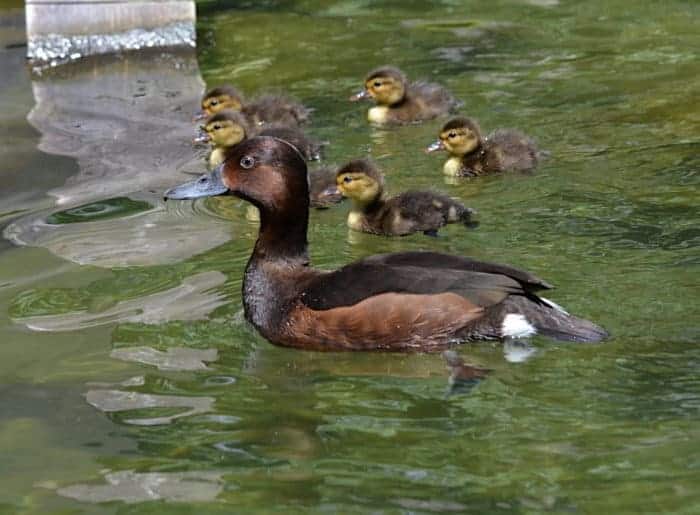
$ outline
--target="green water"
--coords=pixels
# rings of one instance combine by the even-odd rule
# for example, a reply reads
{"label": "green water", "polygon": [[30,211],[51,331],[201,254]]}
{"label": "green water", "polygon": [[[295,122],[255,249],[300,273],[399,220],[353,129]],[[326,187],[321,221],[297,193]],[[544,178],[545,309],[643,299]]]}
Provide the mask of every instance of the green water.
{"label": "green water", "polygon": [[[230,220],[230,241],[178,262],[107,268],[73,263],[42,247],[0,245],[0,512],[17,513],[298,513],[315,512],[344,513],[700,513],[700,327],[698,314],[700,274],[700,62],[697,58],[699,3],[680,1],[503,1],[493,2],[271,2],[227,9],[225,2],[200,3],[198,57],[203,79],[211,85],[230,80],[247,92],[282,87],[315,109],[310,134],[328,142],[326,162],[337,163],[370,153],[386,171],[389,189],[438,188],[462,199],[481,214],[477,230],[450,226],[436,239],[418,236],[390,239],[348,232],[344,224],[348,205],[312,214],[309,237],[314,264],[330,268],[373,253],[412,249],[432,249],[508,263],[531,270],[557,286],[550,297],[573,312],[599,322],[615,335],[601,345],[565,345],[535,337],[536,354],[523,363],[508,362],[500,345],[482,342],[460,348],[462,358],[494,371],[471,392],[446,398],[447,372],[439,355],[306,353],[271,346],[243,322],[240,292],[242,271],[256,235],[241,203],[215,199],[194,205],[198,220]],[[395,63],[412,77],[433,79],[448,86],[486,130],[514,126],[533,136],[550,155],[534,175],[511,175],[446,183],[441,173],[442,158],[421,152],[437,135],[439,121],[387,131],[366,126],[366,106],[346,102],[371,67]],[[62,183],[78,167],[73,160],[37,151],[40,138],[23,120],[33,105],[25,79],[4,79],[2,105],[0,222],[47,207],[43,192]],[[46,222],[86,227],[106,213],[139,230],[137,212],[150,207],[135,192]],[[193,290],[202,311],[163,316],[154,307]],[[169,351],[182,353],[187,366],[164,366]],[[148,484],[159,500],[148,500],[130,484]]]}

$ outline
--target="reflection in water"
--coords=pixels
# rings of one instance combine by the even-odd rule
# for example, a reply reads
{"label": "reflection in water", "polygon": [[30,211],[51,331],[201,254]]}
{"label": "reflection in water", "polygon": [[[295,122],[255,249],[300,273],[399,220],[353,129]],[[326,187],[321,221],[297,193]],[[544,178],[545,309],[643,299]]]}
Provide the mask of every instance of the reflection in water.
{"label": "reflection in water", "polygon": [[85,311],[62,314],[33,316],[15,319],[16,322],[24,324],[30,329],[37,331],[70,331],[119,322],[140,322],[148,324],[158,324],[173,320],[195,320],[205,318],[208,313],[227,302],[224,295],[212,290],[224,284],[226,276],[218,271],[208,271],[185,278],[181,284],[171,289],[129,300],[121,301],[109,308],[98,312]]}
{"label": "reflection in water", "polygon": [[[72,157],[78,161],[79,172],[62,186],[49,191],[61,209],[30,214],[13,222],[4,230],[4,236],[16,244],[46,247],[57,255],[81,264],[93,264],[101,266],[126,266],[176,262],[221,244],[230,238],[230,230],[221,223],[214,223],[195,212],[182,212],[182,217],[172,217],[160,207],[148,210],[146,204],[162,206],[160,193],[167,188],[205,170],[202,158],[191,146],[193,128],[191,117],[197,106],[203,87],[193,49],[181,49],[168,52],[154,51],[86,59],[51,70],[33,78],[33,90],[36,104],[27,118],[41,134],[39,148],[46,153]],[[85,221],[72,227],[69,222]]]}
{"label": "reflection in water", "polygon": [[222,490],[222,472],[204,471],[177,472],[171,473],[139,473],[129,470],[114,472],[108,472],[104,474],[105,484],[78,484],[56,489],[59,495],[80,501],[96,503],[119,501],[127,503],[135,503],[148,501],[161,500],[176,502],[202,502],[214,500]]}
{"label": "reflection in water", "polygon": [[147,202],[134,200],[127,197],[117,197],[100,201],[53,213],[46,218],[47,223],[55,225],[86,222],[126,216],[150,209],[153,206]]}
{"label": "reflection in water", "polygon": [[144,346],[137,347],[119,348],[113,350],[110,355],[113,358],[128,361],[132,361],[155,366],[160,370],[180,371],[209,370],[205,363],[208,362],[216,361],[218,354],[217,349],[206,349],[202,350],[183,347],[175,347],[168,348],[166,352],[159,351],[150,347]]}
{"label": "reflection in water", "polygon": [[[78,224],[74,223],[51,224],[55,213],[46,218],[44,212],[20,219],[6,228],[4,236],[19,245],[40,246],[48,249],[56,255],[77,263],[103,267],[138,266],[178,262],[224,243],[230,239],[231,229],[225,220],[212,219],[207,213],[188,208],[192,203],[181,202],[182,206],[174,206],[165,210],[156,198],[149,198],[150,202],[158,202],[160,207],[123,217],[103,219]],[[74,209],[62,212],[74,214]]]}
{"label": "reflection in water", "polygon": [[123,422],[131,425],[148,426],[170,424],[176,419],[211,411],[215,401],[214,397],[199,397],[147,394],[118,390],[107,390],[95,389],[87,392],[85,396],[88,403],[99,410],[108,413],[145,409],[164,408],[190,408],[189,410],[180,412],[173,415],[157,417],[144,417],[123,419]]}

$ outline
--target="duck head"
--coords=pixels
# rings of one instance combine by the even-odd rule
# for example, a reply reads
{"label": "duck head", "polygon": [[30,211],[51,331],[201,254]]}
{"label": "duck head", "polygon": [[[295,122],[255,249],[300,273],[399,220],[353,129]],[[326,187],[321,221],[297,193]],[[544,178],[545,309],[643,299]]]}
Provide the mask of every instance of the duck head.
{"label": "duck head", "polygon": [[440,150],[444,150],[452,155],[461,157],[478,149],[482,144],[482,137],[478,123],[474,120],[464,117],[457,117],[447,122],[441,129],[438,140],[431,144],[425,149],[426,153],[430,153]]}
{"label": "duck head", "polygon": [[205,93],[201,101],[201,111],[195,115],[195,120],[200,120],[226,109],[237,111],[241,110],[243,102],[243,97],[236,89],[230,86],[220,86],[212,89]]}
{"label": "duck head", "polygon": [[199,178],[167,190],[164,194],[164,200],[173,199],[193,199],[202,197],[231,194],[250,202],[260,209],[262,219],[266,216],[299,216],[303,213],[308,212],[309,196],[306,164],[301,154],[295,147],[283,140],[273,137],[264,136],[247,139],[229,151],[224,162],[211,173],[203,175]]}
{"label": "duck head", "polygon": [[346,197],[350,198],[355,205],[365,206],[371,204],[380,198],[383,193],[384,187],[384,181],[383,176],[374,163],[368,159],[359,159],[350,162],[339,169],[336,175],[336,183],[340,192]]}
{"label": "duck head", "polygon": [[200,131],[194,141],[197,143],[211,143],[213,147],[226,148],[231,148],[247,138],[248,128],[245,119],[240,113],[227,109],[219,112],[209,117],[204,124],[200,127]]}
{"label": "duck head", "polygon": [[391,106],[400,103],[405,97],[407,85],[407,80],[404,74],[397,68],[389,66],[385,66],[376,69],[370,72],[365,79],[364,89],[350,97],[350,101],[357,101],[363,99],[373,99],[378,105],[387,106]]}

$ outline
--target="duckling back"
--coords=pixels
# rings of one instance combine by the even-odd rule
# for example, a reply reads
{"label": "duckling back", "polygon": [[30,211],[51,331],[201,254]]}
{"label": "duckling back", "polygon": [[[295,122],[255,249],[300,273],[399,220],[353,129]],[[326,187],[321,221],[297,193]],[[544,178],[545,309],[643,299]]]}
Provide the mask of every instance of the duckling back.
{"label": "duckling back", "polygon": [[413,120],[428,120],[454,112],[460,104],[452,95],[448,90],[439,84],[420,81],[411,83],[406,94],[408,103],[412,104],[408,110],[414,112],[413,116]]}
{"label": "duckling back", "polygon": [[488,136],[485,146],[486,148],[489,162],[489,168],[493,168],[498,171],[526,171],[534,169],[538,162],[538,152],[537,147],[533,140],[518,130],[510,129],[498,129]]}
{"label": "duckling back", "polygon": [[296,127],[303,124],[309,120],[310,110],[297,101],[283,94],[268,94],[257,98],[243,107],[242,111],[253,124],[258,126],[271,124],[292,127]]}
{"label": "duckling back", "polygon": [[444,194],[430,191],[408,191],[387,200],[381,214],[384,235],[389,234],[403,235],[418,232],[435,235],[438,229],[450,223],[461,222],[468,226],[472,223],[471,218],[475,211]]}

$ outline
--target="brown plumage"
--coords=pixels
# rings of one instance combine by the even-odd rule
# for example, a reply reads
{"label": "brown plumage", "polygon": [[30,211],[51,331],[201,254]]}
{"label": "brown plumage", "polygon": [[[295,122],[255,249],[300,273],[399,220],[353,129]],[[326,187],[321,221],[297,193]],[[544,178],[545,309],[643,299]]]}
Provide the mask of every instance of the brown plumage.
{"label": "brown plumage", "polygon": [[390,66],[383,66],[370,72],[365,79],[365,89],[349,98],[354,101],[367,98],[373,99],[378,106],[368,109],[368,121],[380,124],[404,124],[429,120],[452,112],[460,103],[441,85],[422,81],[409,83],[403,72],[397,68]]}
{"label": "brown plumage", "polygon": [[482,136],[479,125],[475,120],[464,117],[459,117],[451,120],[442,127],[438,140],[427,148],[428,152],[439,150],[447,150],[451,156],[445,164],[443,170],[446,175],[459,176],[475,176],[492,173],[508,171],[526,171],[534,169],[537,165],[539,157],[539,153],[533,140],[518,130],[510,129],[498,129],[486,137]]}
{"label": "brown plumage", "polygon": [[[227,109],[210,116],[202,127],[199,136],[195,141],[211,143],[212,149],[208,157],[209,167],[213,169],[220,165],[226,158],[231,149],[245,140],[252,134],[274,137],[287,141],[295,147],[307,161],[319,159],[321,149],[321,145],[307,137],[301,129],[288,127],[271,127],[260,130],[250,127],[241,113]],[[342,201],[342,195],[336,186],[335,171],[326,167],[309,173],[311,207],[322,209]]]}
{"label": "brown plumage", "polygon": [[436,235],[439,229],[447,224],[459,222],[469,225],[473,223],[470,217],[476,212],[442,193],[427,191],[409,191],[390,198],[384,193],[384,178],[378,168],[368,159],[353,160],[337,171],[337,185],[341,193],[352,200],[353,206],[348,217],[349,228],[359,231],[388,236],[402,236],[417,232],[423,232],[429,235]]}
{"label": "brown plumage", "polygon": [[441,349],[455,341],[479,338],[500,338],[529,335],[539,332],[572,341],[599,341],[608,334],[591,322],[570,315],[535,293],[550,286],[530,273],[507,266],[478,261],[463,257],[429,252],[409,252],[371,256],[329,273],[310,267],[307,245],[308,209],[308,185],[305,161],[295,148],[282,140],[258,136],[235,147],[221,168],[192,182],[173,188],[165,193],[165,198],[181,199],[224,194],[232,194],[249,201],[260,210],[260,232],[243,278],[243,302],[246,319],[266,338],[274,344],[305,349],[328,350],[411,350],[427,351]]}

